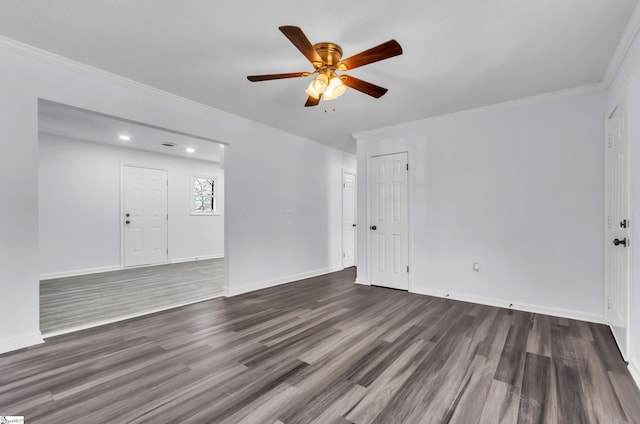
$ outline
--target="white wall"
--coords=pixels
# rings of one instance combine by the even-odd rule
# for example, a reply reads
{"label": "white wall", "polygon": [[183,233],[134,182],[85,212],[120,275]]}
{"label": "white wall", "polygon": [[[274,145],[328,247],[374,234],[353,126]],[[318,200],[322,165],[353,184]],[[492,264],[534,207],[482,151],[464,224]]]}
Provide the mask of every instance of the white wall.
{"label": "white wall", "polygon": [[190,191],[192,174],[210,176],[218,178],[218,196],[222,201],[224,194],[224,177],[220,164],[109,145],[78,140],[40,133],[39,138],[39,270],[42,278],[47,278],[121,268],[121,166],[128,165],[168,170],[168,211],[169,217],[168,234],[169,262],[216,256],[221,258],[224,253],[224,214],[216,216],[195,216],[190,214]]}
{"label": "white wall", "polygon": [[[3,315],[12,319],[0,320],[0,352],[35,343],[39,340],[38,256],[38,121],[37,105],[40,98],[180,132],[229,143],[225,156],[225,291],[235,293],[263,285],[286,281],[298,276],[341,269],[341,169],[355,170],[355,157],[350,155],[224,112],[218,111],[87,68],[25,47],[0,38],[0,136],[4,149],[0,161],[0,197],[4,205],[0,210],[0,298],[3,302]],[[19,177],[21,184],[14,184]]]}
{"label": "white wall", "polygon": [[[260,137],[255,144],[236,144],[225,152],[225,164],[235,164],[225,166],[227,181],[234,179],[234,191],[230,188],[226,191],[227,213],[229,218],[228,204],[234,204],[234,218],[241,219],[244,224],[235,228],[232,236],[227,238],[243,255],[227,256],[225,260],[231,264],[230,277],[238,287],[231,287],[228,293],[233,294],[263,287],[271,282],[278,281],[281,269],[291,270],[290,280],[332,270],[342,269],[342,169],[355,171],[356,163],[355,156],[299,139],[290,140]],[[233,273],[238,269],[242,269],[242,275]],[[256,244],[256,238],[267,242]]]}
{"label": "white wall", "polygon": [[[379,152],[409,151],[409,161],[411,234],[410,251],[410,291],[454,297],[519,308],[601,321],[603,316],[603,254],[602,237],[603,203],[603,119],[606,93],[600,92],[576,97],[490,108],[357,135],[358,168],[360,175],[366,175],[367,156]],[[366,179],[360,177],[358,187],[358,279],[367,282],[367,198]],[[472,263],[480,262],[480,276],[473,275]]]}
{"label": "white wall", "polygon": [[0,55],[0,140],[2,147],[0,158],[0,296],[2,303],[2,314],[7,319],[0,319],[0,352],[36,343],[40,340],[38,305],[39,290],[38,281],[38,212],[37,193],[38,179],[37,158],[38,154],[37,137],[38,120],[36,99],[23,84],[11,84],[12,79],[19,76],[20,69],[7,66],[6,58]]}
{"label": "white wall", "polygon": [[637,35],[609,89],[606,112],[610,113],[625,92],[628,94],[628,118],[631,147],[632,179],[631,234],[632,246],[632,266],[631,299],[630,310],[631,314],[630,351],[630,369],[636,381],[640,386],[640,249],[637,241],[640,241],[640,189],[640,128],[638,121],[640,114],[640,81],[638,77],[640,73],[640,40]]}

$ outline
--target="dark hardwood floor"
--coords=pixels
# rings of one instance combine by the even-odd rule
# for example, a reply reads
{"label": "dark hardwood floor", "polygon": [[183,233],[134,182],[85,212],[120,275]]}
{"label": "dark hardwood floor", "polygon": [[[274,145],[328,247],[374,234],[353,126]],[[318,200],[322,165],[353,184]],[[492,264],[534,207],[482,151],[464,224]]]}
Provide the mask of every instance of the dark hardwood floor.
{"label": "dark hardwood floor", "polygon": [[353,284],[354,269],[230,298],[221,298],[49,339],[45,344],[0,356],[0,415],[23,415],[28,423],[315,423],[640,423],[640,391],[634,384],[606,326]]}

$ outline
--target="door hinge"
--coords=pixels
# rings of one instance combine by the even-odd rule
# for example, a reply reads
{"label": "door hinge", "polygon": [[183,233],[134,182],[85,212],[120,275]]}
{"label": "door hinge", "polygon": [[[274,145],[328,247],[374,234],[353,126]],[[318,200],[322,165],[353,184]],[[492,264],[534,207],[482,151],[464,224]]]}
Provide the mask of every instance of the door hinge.
{"label": "door hinge", "polygon": [[407,264],[406,270],[407,268],[407,273],[409,273],[409,267]]}
{"label": "door hinge", "polygon": [[409,170],[409,166],[407,162],[406,167],[407,172]]}
{"label": "door hinge", "polygon": [[610,297],[607,297],[607,308],[610,309],[612,308],[612,304],[611,299]]}
{"label": "door hinge", "polygon": [[343,253],[343,258],[347,257],[346,256],[346,253]]}
{"label": "door hinge", "polygon": [[167,221],[169,219],[168,215],[167,213],[166,217]]}

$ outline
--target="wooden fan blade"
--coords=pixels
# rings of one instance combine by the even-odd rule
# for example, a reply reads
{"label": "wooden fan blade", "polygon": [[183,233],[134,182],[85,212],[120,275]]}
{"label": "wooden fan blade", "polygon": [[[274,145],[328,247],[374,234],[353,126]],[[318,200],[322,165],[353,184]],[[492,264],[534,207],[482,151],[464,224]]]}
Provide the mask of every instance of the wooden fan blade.
{"label": "wooden fan blade", "polygon": [[295,72],[293,73],[267,74],[263,75],[255,75],[247,76],[247,80],[254,82],[270,80],[281,79],[301,77],[306,77],[312,74],[308,72]]}
{"label": "wooden fan blade", "polygon": [[302,30],[296,26],[280,26],[279,29],[316,68],[322,66],[322,59]]}
{"label": "wooden fan blade", "polygon": [[315,97],[309,96],[304,106],[307,107],[313,106],[317,106],[319,103],[322,96],[322,94],[316,99]]}
{"label": "wooden fan blade", "polygon": [[359,79],[351,76],[343,75],[347,79],[343,79],[343,83],[347,86],[366,94],[376,98],[380,98],[382,96],[388,91],[387,89],[365,81]]}
{"label": "wooden fan blade", "polygon": [[372,48],[359,53],[346,59],[341,61],[338,65],[338,68],[342,70],[350,70],[365,65],[390,58],[402,54],[402,49],[399,43],[395,40],[390,40],[373,48]]}

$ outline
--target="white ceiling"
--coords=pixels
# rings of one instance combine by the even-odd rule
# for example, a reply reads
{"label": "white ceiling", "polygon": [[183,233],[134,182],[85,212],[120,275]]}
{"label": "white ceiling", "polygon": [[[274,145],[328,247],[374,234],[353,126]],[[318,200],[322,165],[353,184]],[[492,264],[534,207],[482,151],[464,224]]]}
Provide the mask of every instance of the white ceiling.
{"label": "white ceiling", "polygon": [[[211,141],[141,124],[48,101],[40,100],[38,107],[38,132],[86,141],[108,144],[133,149],[149,151],[192,159],[221,163],[221,145]],[[120,135],[128,135],[131,140],[119,140]],[[163,146],[163,142],[176,145],[171,147]],[[186,148],[191,148],[194,152],[188,152]]]}
{"label": "white ceiling", "polygon": [[[347,151],[355,151],[352,133],[546,93],[601,82],[638,0],[364,0],[311,2],[298,0],[196,0],[186,1],[164,0],[3,0],[0,4],[0,35],[4,36],[128,78]],[[307,78],[250,83],[245,75],[313,70],[311,65],[277,29],[282,25],[300,25],[312,42],[329,41],[342,45],[345,58],[394,37],[403,47],[404,55],[353,70],[352,75],[390,89],[386,95],[377,100],[350,89],[342,98],[305,109]]]}

